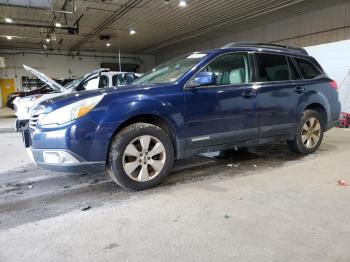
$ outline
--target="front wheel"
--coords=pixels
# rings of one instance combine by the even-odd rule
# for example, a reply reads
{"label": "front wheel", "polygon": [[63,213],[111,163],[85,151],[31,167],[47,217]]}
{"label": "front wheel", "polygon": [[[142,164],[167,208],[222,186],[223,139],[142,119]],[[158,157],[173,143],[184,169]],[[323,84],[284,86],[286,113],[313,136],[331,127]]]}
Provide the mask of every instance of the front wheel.
{"label": "front wheel", "polygon": [[174,151],[172,142],[169,136],[164,130],[157,126],[145,123],[135,123],[121,130],[114,138],[111,144],[109,154],[109,161],[107,171],[111,178],[119,185],[125,189],[140,190],[150,188],[159,184],[168,174],[172,166],[174,155]]}
{"label": "front wheel", "polygon": [[305,110],[301,116],[297,125],[296,133],[294,139],[288,142],[290,149],[295,152],[301,154],[305,154],[305,155],[313,153],[318,149],[322,141],[324,133],[323,128],[324,124],[321,115],[317,111],[311,110]]}

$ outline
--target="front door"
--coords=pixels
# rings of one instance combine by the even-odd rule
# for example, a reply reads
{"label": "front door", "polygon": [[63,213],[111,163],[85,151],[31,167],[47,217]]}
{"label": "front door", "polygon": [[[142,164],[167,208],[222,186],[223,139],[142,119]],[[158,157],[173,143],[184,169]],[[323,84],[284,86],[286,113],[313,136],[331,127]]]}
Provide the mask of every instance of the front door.
{"label": "front door", "polygon": [[6,105],[7,100],[7,96],[11,93],[15,92],[15,87],[14,80],[12,79],[0,79],[1,97],[2,103],[2,107],[5,107]]}
{"label": "front door", "polygon": [[250,59],[248,53],[236,52],[222,55],[207,65],[202,71],[211,72],[215,73],[217,79],[215,85],[210,86],[190,87],[186,87],[185,92],[186,116],[186,128],[189,148],[197,148],[247,140],[256,139],[258,135],[256,108],[256,95],[251,83]]}

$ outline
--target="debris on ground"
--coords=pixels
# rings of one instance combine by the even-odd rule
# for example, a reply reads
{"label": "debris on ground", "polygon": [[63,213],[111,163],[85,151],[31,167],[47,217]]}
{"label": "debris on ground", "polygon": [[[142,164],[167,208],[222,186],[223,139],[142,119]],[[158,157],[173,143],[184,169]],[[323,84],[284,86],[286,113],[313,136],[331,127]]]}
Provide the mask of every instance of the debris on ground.
{"label": "debris on ground", "polygon": [[258,166],[254,164],[253,167],[255,168],[259,167]]}
{"label": "debris on ground", "polygon": [[227,164],[227,166],[233,168],[233,167],[236,168],[238,167],[238,164],[233,164],[235,163],[231,164]]}
{"label": "debris on ground", "polygon": [[107,249],[112,249],[116,247],[117,247],[121,246],[117,243],[112,243],[104,247],[105,251]]}
{"label": "debris on ground", "polygon": [[80,208],[81,211],[86,211],[90,209],[92,207],[89,205],[85,206]]}
{"label": "debris on ground", "polygon": [[65,189],[72,187],[70,186],[66,186],[62,187]]}
{"label": "debris on ground", "polygon": [[32,185],[28,185],[28,188],[31,189],[34,187]]}
{"label": "debris on ground", "polygon": [[180,217],[179,216],[175,217],[176,218],[172,221],[177,222],[178,221]]}
{"label": "debris on ground", "polygon": [[227,219],[231,218],[232,217],[227,214],[226,215],[225,213],[224,218]]}
{"label": "debris on ground", "polygon": [[343,179],[344,180],[339,180],[338,183],[339,186],[348,186],[349,185],[347,181]]}

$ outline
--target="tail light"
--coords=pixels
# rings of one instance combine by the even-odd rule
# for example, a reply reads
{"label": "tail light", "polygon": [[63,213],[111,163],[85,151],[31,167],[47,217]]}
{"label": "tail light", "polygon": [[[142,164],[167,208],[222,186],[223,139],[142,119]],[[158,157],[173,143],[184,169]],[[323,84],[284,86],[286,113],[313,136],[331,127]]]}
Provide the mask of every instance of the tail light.
{"label": "tail light", "polygon": [[338,91],[338,86],[336,81],[334,80],[330,82],[330,87],[334,89],[336,91]]}

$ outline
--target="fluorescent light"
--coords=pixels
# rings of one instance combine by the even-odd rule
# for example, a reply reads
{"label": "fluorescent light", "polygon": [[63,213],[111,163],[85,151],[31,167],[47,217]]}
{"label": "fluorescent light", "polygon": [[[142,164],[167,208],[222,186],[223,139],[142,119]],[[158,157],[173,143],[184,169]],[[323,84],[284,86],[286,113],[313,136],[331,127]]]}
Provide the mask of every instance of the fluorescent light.
{"label": "fluorescent light", "polygon": [[45,41],[48,43],[50,42],[50,39],[48,38],[47,37]]}
{"label": "fluorescent light", "polygon": [[106,44],[107,47],[111,46],[111,45],[108,41]]}
{"label": "fluorescent light", "polygon": [[130,35],[132,35],[136,34],[136,31],[134,29],[130,29]]}
{"label": "fluorescent light", "polygon": [[56,22],[55,25],[55,27],[62,27],[62,24],[58,22]]}
{"label": "fluorescent light", "polygon": [[5,22],[8,23],[12,23],[14,21],[10,18],[5,18]]}
{"label": "fluorescent light", "polygon": [[8,40],[12,40],[14,38],[12,36],[8,36],[6,37]]}
{"label": "fluorescent light", "polygon": [[187,5],[187,4],[186,0],[180,0],[179,2],[179,6],[182,7],[186,7]]}

